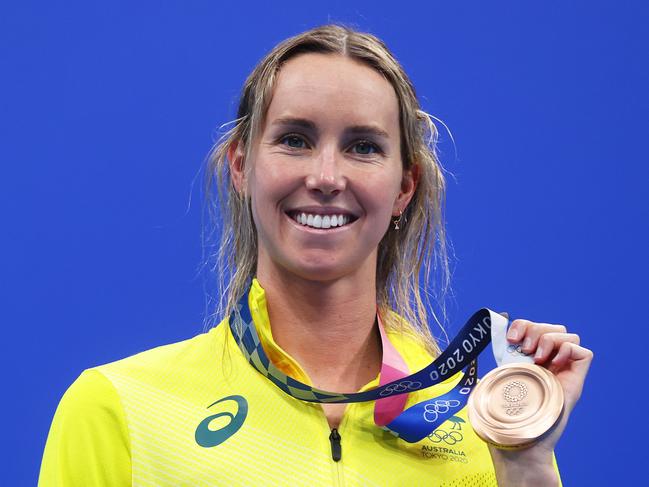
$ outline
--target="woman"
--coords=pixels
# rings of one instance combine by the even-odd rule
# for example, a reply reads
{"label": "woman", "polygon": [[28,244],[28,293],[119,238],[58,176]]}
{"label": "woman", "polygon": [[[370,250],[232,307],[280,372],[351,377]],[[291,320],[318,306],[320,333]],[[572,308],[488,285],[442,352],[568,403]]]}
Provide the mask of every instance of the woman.
{"label": "woman", "polygon": [[[384,383],[393,372],[400,377],[424,368],[440,352],[429,331],[418,282],[419,270],[434,256],[445,271],[444,234],[441,217],[445,183],[433,149],[435,127],[419,106],[411,82],[382,42],[373,36],[338,26],[323,26],[282,42],[261,61],[245,83],[236,124],[215,148],[209,162],[208,185],[216,174],[227,198],[222,258],[232,272],[225,291],[224,323],[196,337],[84,371],[64,395],[53,422],[43,460],[40,485],[359,485],[497,485],[559,485],[552,453],[579,396],[593,354],[562,326],[514,320],[507,337],[557,375],[566,397],[564,413],[559,423],[542,441],[524,450],[506,451],[488,446],[475,435],[463,409],[420,441],[407,442],[379,427],[395,416],[384,400],[345,404],[304,402],[300,383],[325,391],[366,391]],[[453,389],[460,374],[431,387],[394,397],[400,410]]]}

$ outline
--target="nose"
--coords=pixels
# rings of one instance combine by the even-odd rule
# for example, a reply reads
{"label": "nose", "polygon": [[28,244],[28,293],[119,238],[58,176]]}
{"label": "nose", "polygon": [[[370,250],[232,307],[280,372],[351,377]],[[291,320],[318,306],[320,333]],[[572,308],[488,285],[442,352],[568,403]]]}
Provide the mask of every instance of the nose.
{"label": "nose", "polygon": [[334,195],[344,190],[346,186],[346,178],[341,169],[341,164],[338,158],[338,155],[334,146],[322,149],[319,154],[313,159],[311,168],[306,178],[306,185],[309,190],[316,191],[326,195]]}

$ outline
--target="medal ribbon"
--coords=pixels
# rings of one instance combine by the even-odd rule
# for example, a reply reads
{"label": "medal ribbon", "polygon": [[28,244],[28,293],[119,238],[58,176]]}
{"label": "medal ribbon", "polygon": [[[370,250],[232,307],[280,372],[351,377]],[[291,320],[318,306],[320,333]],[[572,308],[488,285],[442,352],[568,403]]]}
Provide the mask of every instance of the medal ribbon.
{"label": "medal ribbon", "polygon": [[[379,378],[379,385],[384,385],[402,379],[408,375],[408,369],[402,357],[394,347],[387,337],[383,324],[377,309],[377,320],[382,346],[382,363]],[[404,409],[407,401],[407,395],[402,394],[400,395],[394,395],[377,400],[375,404],[374,413],[374,420],[377,425],[382,427],[386,425],[396,418]]]}
{"label": "medal ribbon", "polygon": [[[264,351],[253,321],[248,303],[248,293],[245,293],[229,320],[230,329],[243,354],[251,365],[280,389],[293,397],[307,402],[326,403],[350,403],[377,400],[378,410],[375,406],[375,422],[398,437],[412,443],[419,441],[435,430],[445,421],[463,408],[477,380],[477,356],[490,343],[492,322],[507,328],[508,319],[486,308],[482,308],[472,315],[457,335],[437,359],[419,371],[404,377],[406,367],[391,358],[382,364],[380,386],[366,391],[343,393],[324,391],[303,383],[285,374],[272,363]],[[433,386],[451,377],[465,368],[467,369],[458,383],[452,390],[437,397],[415,404],[404,411],[406,394]],[[384,345],[384,356],[389,357],[392,352],[397,353],[387,339],[381,321],[379,327]],[[405,399],[397,399],[400,395]]]}
{"label": "medal ribbon", "polygon": [[491,335],[492,337],[492,349],[495,360],[498,367],[511,363],[534,363],[533,356],[523,353],[520,344],[510,344],[507,340],[506,336],[508,320],[499,320],[496,322],[492,323]]}

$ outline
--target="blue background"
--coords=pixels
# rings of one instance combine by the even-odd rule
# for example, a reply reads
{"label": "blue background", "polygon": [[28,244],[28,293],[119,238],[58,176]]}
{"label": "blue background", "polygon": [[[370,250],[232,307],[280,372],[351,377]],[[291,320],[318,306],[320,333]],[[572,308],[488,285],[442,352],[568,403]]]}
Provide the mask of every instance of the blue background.
{"label": "blue background", "polygon": [[198,272],[201,259],[201,180],[196,178],[219,125],[234,118],[238,93],[247,74],[263,55],[284,38],[328,21],[344,21],[383,38],[412,77],[425,110],[446,121],[456,141],[457,156],[447,134],[442,137],[442,162],[455,177],[449,179],[447,218],[455,255],[449,330],[452,334],[476,308],[487,306],[536,321],[567,324],[596,355],[583,396],[556,451],[565,485],[629,485],[647,452],[644,403],[638,400],[646,381],[639,359],[645,354],[649,234],[647,185],[649,181],[648,9],[645,2],[379,2],[289,2],[235,6],[233,2],[21,2],[3,5],[0,15],[1,259],[0,263],[3,391],[3,485],[35,485],[49,425],[61,395],[83,369],[202,333],[204,309],[203,279]]}

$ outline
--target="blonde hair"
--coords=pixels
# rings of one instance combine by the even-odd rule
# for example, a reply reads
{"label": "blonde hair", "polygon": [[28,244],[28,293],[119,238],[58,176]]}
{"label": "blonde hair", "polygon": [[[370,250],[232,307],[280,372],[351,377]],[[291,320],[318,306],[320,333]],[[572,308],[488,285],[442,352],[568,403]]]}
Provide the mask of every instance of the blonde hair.
{"label": "blonde hair", "polygon": [[[244,161],[248,161],[255,141],[263,125],[279,71],[284,63],[297,55],[307,53],[327,53],[340,55],[359,61],[381,73],[394,89],[399,103],[402,159],[404,170],[419,165],[419,181],[412,200],[404,212],[399,230],[390,227],[379,244],[376,283],[378,307],[386,326],[419,339],[433,355],[439,354],[439,348],[427,324],[427,309],[430,295],[436,297],[445,321],[445,298],[450,282],[444,223],[445,181],[436,150],[438,132],[431,116],[421,109],[412,82],[384,43],[372,34],[359,32],[347,26],[334,24],[317,27],[281,42],[261,60],[245,81],[234,126],[225,132],[208,155],[204,185],[207,208],[213,226],[208,234],[203,234],[205,244],[210,242],[215,233],[221,233],[217,252],[210,252],[205,261],[217,278],[219,295],[212,319],[229,315],[255,275],[257,263],[257,236],[252,216],[249,198],[234,191],[229,173],[227,150],[237,142],[245,148]],[[431,266],[440,273],[439,289],[421,289],[420,278],[428,284]],[[431,310],[434,320],[444,329],[435,313]],[[218,190],[218,198],[213,198],[214,188]]]}

